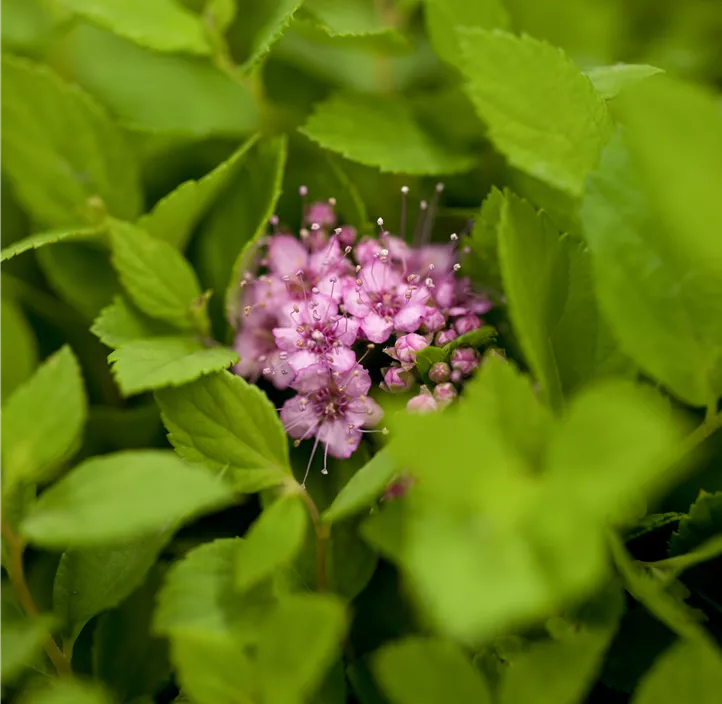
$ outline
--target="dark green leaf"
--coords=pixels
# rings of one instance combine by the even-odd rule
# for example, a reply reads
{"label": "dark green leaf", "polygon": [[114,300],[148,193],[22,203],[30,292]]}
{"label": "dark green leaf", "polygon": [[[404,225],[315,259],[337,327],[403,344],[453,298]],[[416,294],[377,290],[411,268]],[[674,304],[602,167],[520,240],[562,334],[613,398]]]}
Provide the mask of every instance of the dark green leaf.
{"label": "dark green leaf", "polygon": [[2,296],[0,322],[2,326],[2,332],[0,338],[2,345],[1,357],[4,361],[1,368],[2,372],[2,380],[0,384],[0,391],[4,403],[17,387],[24,383],[30,378],[38,363],[38,345],[35,335],[19,305],[14,300],[7,296]]}
{"label": "dark green leaf", "polygon": [[669,555],[672,557],[681,555],[697,547],[710,538],[722,533],[722,492],[709,493],[702,490],[690,508],[688,516],[681,517],[678,529],[671,538],[669,548]]}
{"label": "dark green leaf", "polygon": [[[3,613],[1,634],[2,660],[2,683],[5,687],[20,674],[24,669],[33,665],[39,660],[43,646],[53,624],[53,618],[49,616],[38,616],[31,618],[25,618],[9,622]],[[10,588],[3,585],[3,589]]]}

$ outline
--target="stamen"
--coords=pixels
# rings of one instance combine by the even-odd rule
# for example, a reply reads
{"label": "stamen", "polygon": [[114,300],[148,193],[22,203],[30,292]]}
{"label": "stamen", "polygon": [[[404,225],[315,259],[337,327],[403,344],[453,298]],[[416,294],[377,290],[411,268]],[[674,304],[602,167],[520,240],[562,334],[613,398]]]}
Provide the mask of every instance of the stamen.
{"label": "stamen", "polygon": [[400,229],[400,236],[405,242],[406,236],[406,221],[407,201],[407,197],[409,190],[408,186],[401,186],[402,201],[401,210]]}

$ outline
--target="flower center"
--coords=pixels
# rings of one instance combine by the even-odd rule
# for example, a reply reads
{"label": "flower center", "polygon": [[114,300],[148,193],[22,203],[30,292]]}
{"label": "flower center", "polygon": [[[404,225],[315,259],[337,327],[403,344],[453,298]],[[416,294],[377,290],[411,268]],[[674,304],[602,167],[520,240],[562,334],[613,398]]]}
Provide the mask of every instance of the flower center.
{"label": "flower center", "polygon": [[386,291],[372,292],[369,297],[374,311],[383,317],[394,317],[402,305],[398,295],[393,291]]}

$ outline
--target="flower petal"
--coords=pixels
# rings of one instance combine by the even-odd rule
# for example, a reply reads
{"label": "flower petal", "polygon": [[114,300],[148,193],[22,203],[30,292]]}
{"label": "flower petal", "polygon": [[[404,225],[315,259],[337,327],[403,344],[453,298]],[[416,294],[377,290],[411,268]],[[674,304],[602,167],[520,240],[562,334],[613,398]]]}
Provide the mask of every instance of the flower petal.
{"label": "flower petal", "polygon": [[280,416],[287,434],[293,438],[300,438],[310,435],[313,428],[318,425],[319,418],[314,411],[314,405],[301,396],[296,396],[286,401],[281,410]]}
{"label": "flower petal", "polygon": [[323,423],[319,429],[317,435],[320,441],[326,444],[327,450],[329,454],[337,458],[349,458],[358,447],[362,433],[357,429],[349,429],[348,424],[343,420],[335,420]]}
{"label": "flower petal", "polygon": [[329,352],[327,356],[331,360],[331,366],[333,370],[342,373],[347,372],[353,368],[356,363],[356,355],[349,347],[338,347]]}
{"label": "flower petal", "polygon": [[368,339],[375,343],[381,343],[387,340],[390,335],[394,325],[393,321],[388,320],[379,315],[375,312],[371,311],[361,320],[361,328]]}
{"label": "flower petal", "polygon": [[331,380],[330,373],[327,367],[321,364],[317,363],[300,369],[292,383],[292,387],[303,394],[310,394],[328,386]]}
{"label": "flower petal", "polygon": [[346,377],[341,380],[340,385],[345,386],[345,393],[348,398],[355,398],[367,394],[371,386],[371,380],[368,371],[362,367],[357,367]]}
{"label": "flower petal", "polygon": [[355,318],[348,317],[338,318],[335,327],[336,339],[343,345],[349,347],[356,341],[360,325],[359,321]]}
{"label": "flower petal", "polygon": [[410,333],[416,331],[420,326],[422,320],[426,312],[426,306],[422,304],[407,304],[394,316],[393,326],[397,330]]}
{"label": "flower petal", "polygon": [[[297,374],[310,366],[322,364],[323,360],[321,356],[308,350],[300,350],[289,356],[287,361],[291,369]],[[298,388],[295,383],[294,381],[294,388]]]}
{"label": "flower petal", "polygon": [[308,262],[308,253],[302,243],[293,236],[279,234],[272,237],[268,252],[269,268],[276,274],[280,276],[295,276],[298,271],[305,269]]}
{"label": "flower petal", "polygon": [[273,334],[276,345],[279,349],[290,353],[294,353],[298,351],[297,342],[301,339],[295,327],[278,327],[273,329]]}

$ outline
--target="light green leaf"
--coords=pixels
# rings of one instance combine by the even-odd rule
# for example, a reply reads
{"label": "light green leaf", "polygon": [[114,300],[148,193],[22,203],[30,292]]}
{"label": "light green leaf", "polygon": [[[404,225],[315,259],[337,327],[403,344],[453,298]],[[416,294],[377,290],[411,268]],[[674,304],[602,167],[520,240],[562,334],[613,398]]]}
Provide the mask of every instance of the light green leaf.
{"label": "light green leaf", "polygon": [[396,466],[386,450],[381,450],[369,462],[356,472],[339,493],[331,505],[322,515],[324,521],[338,521],[349,517],[370,507],[381,495],[393,477],[396,471]]}
{"label": "light green leaf", "polygon": [[41,365],[34,375],[14,392],[5,404],[2,415],[3,492],[7,492],[19,482],[32,483],[50,482],[79,448],[87,416],[87,402],[80,368],[76,359],[69,347],[65,346]]}
{"label": "light green leaf", "polygon": [[3,59],[3,167],[12,180],[18,200],[30,211],[43,226],[75,226],[85,212],[90,198],[100,198],[109,212],[119,217],[135,218],[141,209],[142,195],[140,191],[136,162],[121,133],[91,98],[76,87],[65,83],[45,67],[6,55]]}
{"label": "light green leaf", "polygon": [[[611,133],[612,125],[604,100],[594,89],[591,83],[559,49],[527,36],[518,37],[504,32],[464,28],[460,30],[465,72],[469,81],[468,92],[480,116],[488,125],[490,138],[513,166],[573,195],[581,195],[587,175],[595,167],[601,149]],[[548,100],[551,93],[555,96],[553,101]]]}
{"label": "light green leaf", "polygon": [[53,611],[62,620],[65,648],[71,648],[84,626],[92,618],[102,612],[116,606],[141,584],[163,548],[170,538],[170,531],[163,530],[156,534],[144,536],[139,540],[116,547],[68,551],[63,554],[56,573],[53,588]]}
{"label": "light green leaf", "polygon": [[643,679],[634,694],[631,704],[677,704],[684,701],[696,702],[694,704],[717,704],[722,686],[722,657],[717,649],[710,645],[680,640],[665,652],[654,664]]}
{"label": "light green leaf", "polygon": [[143,0],[73,0],[59,0],[61,5],[83,18],[130,40],[138,44],[160,52],[185,52],[202,55],[210,54],[210,49],[200,17],[173,0],[154,0],[150,3]]}
{"label": "light green leaf", "polygon": [[261,469],[247,469],[234,473],[231,479],[232,486],[236,492],[243,494],[251,494],[260,492],[266,489],[272,488],[280,485],[287,481],[286,473],[274,468],[263,468]]}
{"label": "light green leaf", "polygon": [[706,405],[722,393],[722,314],[722,259],[704,255],[690,243],[691,238],[670,240],[666,225],[651,211],[649,202],[641,190],[629,156],[620,135],[616,135],[604,151],[599,169],[591,176],[582,212],[586,238],[590,247],[600,308],[622,348],[648,375],[662,383],[687,404],[698,406]]}
{"label": "light green leaf", "polygon": [[39,660],[43,645],[53,624],[53,618],[47,615],[10,621],[3,615],[1,632],[2,664],[2,683],[5,687],[26,668],[34,664]]}
{"label": "light green leaf", "polygon": [[221,372],[176,389],[166,389],[155,394],[171,441],[180,456],[191,462],[199,462],[217,474],[230,468],[240,481],[245,470],[268,469],[284,476],[290,475],[288,440],[274,407],[262,391],[242,378],[227,372]]}
{"label": "light green leaf", "polygon": [[325,673],[338,654],[346,628],[346,617],[343,603],[334,596],[319,594],[298,594],[283,599],[265,624],[258,644],[257,663],[259,686],[265,704],[301,704],[309,699],[309,695],[319,686]]}
{"label": "light green leaf", "polygon": [[95,237],[103,231],[98,228],[71,228],[37,233],[16,242],[3,249],[0,253],[0,261],[5,261],[32,249],[37,249],[46,245],[64,241],[82,240]]}
{"label": "light green leaf", "polygon": [[53,24],[53,20],[43,3],[38,0],[6,0],[3,4],[2,43],[5,50],[24,52],[29,52],[43,45],[47,40]]}
{"label": "light green leaf", "polygon": [[393,704],[441,704],[452,701],[459,704],[491,704],[492,698],[486,683],[459,647],[451,642],[421,637],[411,637],[386,645],[374,654],[372,663],[374,675]]}
{"label": "light green leaf", "polygon": [[177,137],[201,138],[209,135],[236,136],[252,133],[260,127],[258,108],[248,88],[221,73],[209,62],[190,56],[162,54],[143,48],[103,30],[81,23],[69,34],[68,57],[76,80],[106,105],[120,119],[141,131],[173,133]]}
{"label": "light green leaf", "polygon": [[463,0],[425,0],[425,13],[426,27],[430,42],[438,55],[446,62],[462,70],[464,62],[458,28],[463,27],[474,27],[484,29],[509,29],[510,18],[502,0],[484,0],[480,2],[467,2]]}
{"label": "light green leaf", "polygon": [[239,549],[236,561],[236,588],[242,591],[248,590],[271,576],[280,568],[291,563],[302,547],[305,539],[308,520],[307,510],[298,495],[286,495],[281,497],[263,511],[261,515],[251,527]]}
{"label": "light green leaf", "polygon": [[142,392],[172,386],[181,386],[195,380],[204,375],[222,370],[238,362],[238,355],[231,349],[224,347],[207,347],[192,337],[158,337],[150,339],[131,341],[114,351],[109,357],[115,379],[124,395],[128,396]]}
{"label": "light green leaf", "polygon": [[49,679],[43,688],[29,688],[20,699],[21,704],[113,704],[113,698],[99,684],[87,682],[74,678],[65,677],[57,679]]}
{"label": "light green leaf", "polygon": [[613,632],[608,630],[584,631],[573,633],[559,640],[549,641],[536,644],[528,651],[516,657],[503,676],[500,687],[499,704],[527,704],[533,700],[536,704],[581,704],[592,687],[602,663]]}
{"label": "light green leaf", "polygon": [[711,493],[702,490],[690,508],[689,515],[681,517],[677,531],[672,535],[669,545],[669,555],[673,557],[681,555],[697,547],[709,538],[722,533],[722,491]]}
{"label": "light green leaf", "polygon": [[621,63],[613,65],[597,67],[586,70],[586,74],[591,80],[595,88],[601,96],[608,100],[614,98],[624,89],[653,75],[664,72],[663,70],[654,66],[642,64],[628,64]]}
{"label": "light green leaf", "polygon": [[1,300],[0,322],[2,326],[0,337],[2,348],[0,357],[3,361],[1,366],[2,378],[0,385],[0,390],[3,402],[7,400],[17,387],[24,383],[30,378],[38,363],[38,344],[33,330],[19,305],[12,299],[4,295]]}
{"label": "light green leaf", "polygon": [[142,216],[138,222],[138,226],[153,236],[172,244],[180,250],[184,248],[194,228],[235,174],[248,151],[256,142],[258,138],[252,138],[240,146],[229,158],[199,180],[187,180],[158,202],[150,213]]}
{"label": "light green leaf", "polygon": [[154,318],[164,321],[184,330],[194,328],[194,321],[191,309],[201,295],[201,290],[193,268],[171,244],[151,236],[141,229],[127,223],[114,222],[111,228],[111,236],[113,252],[112,261],[127,292],[141,311]]}
{"label": "light green leaf", "polygon": [[204,8],[204,16],[210,25],[212,30],[221,35],[225,33],[234,20],[237,12],[237,8],[235,0],[209,0]]}
{"label": "light green leaf", "polygon": [[80,548],[110,545],[136,539],[229,504],[234,499],[231,490],[218,479],[165,451],[145,450],[120,452],[86,460],[43,493],[21,524],[21,532],[31,541],[39,545],[52,548],[70,546]]}
{"label": "light green leaf", "polygon": [[588,388],[573,400],[564,419],[552,435],[547,457],[547,476],[560,492],[588,513],[612,520],[628,517],[632,503],[637,497],[654,497],[669,481],[670,460],[682,439],[682,428],[677,426],[662,398],[650,388],[636,386],[630,382],[616,380],[596,384]]}
{"label": "light green leaf", "polygon": [[110,305],[102,309],[91,327],[91,332],[97,336],[103,344],[114,349],[136,340],[172,335],[175,329],[166,323],[151,318],[140,312],[124,295],[115,297]]}
{"label": "light green leaf", "polygon": [[[377,167],[383,172],[429,175],[461,172],[471,170],[476,160],[474,156],[441,145],[416,122],[409,104],[399,97],[366,96],[358,94],[338,94],[316,105],[315,110],[300,131],[305,135],[325,148],[365,165]],[[389,148],[390,143],[394,145],[394,149]]]}

